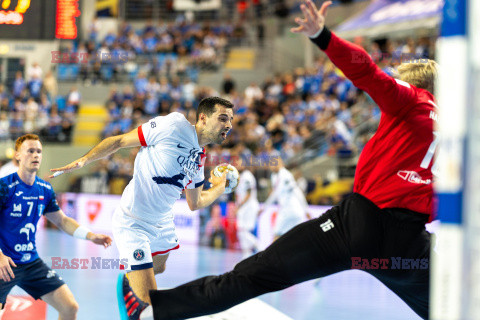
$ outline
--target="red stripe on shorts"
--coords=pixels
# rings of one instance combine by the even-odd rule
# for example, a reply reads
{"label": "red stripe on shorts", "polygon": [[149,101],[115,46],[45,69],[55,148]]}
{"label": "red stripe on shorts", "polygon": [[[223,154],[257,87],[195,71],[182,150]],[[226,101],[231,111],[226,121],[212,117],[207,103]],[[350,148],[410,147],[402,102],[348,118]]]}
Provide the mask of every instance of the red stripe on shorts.
{"label": "red stripe on shorts", "polygon": [[169,249],[165,251],[159,251],[152,253],[152,257],[158,255],[168,253],[170,251],[174,250],[179,249],[180,245],[177,245],[176,247]]}

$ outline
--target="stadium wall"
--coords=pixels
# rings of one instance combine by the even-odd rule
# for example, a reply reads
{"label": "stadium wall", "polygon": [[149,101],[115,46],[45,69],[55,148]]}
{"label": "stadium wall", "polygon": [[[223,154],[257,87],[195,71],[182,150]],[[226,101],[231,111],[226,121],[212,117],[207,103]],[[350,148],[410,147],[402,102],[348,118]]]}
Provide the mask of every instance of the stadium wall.
{"label": "stadium wall", "polygon": [[0,47],[0,57],[7,58],[18,58],[25,59],[25,66],[27,71],[33,62],[37,62],[44,72],[50,70],[52,66],[52,51],[59,51],[59,40],[49,41],[13,40],[2,40]]}

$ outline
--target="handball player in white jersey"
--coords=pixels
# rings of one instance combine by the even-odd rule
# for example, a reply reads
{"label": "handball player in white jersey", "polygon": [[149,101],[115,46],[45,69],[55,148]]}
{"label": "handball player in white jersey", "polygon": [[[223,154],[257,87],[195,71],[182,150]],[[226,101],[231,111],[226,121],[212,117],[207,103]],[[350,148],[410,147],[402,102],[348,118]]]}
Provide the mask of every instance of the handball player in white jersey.
{"label": "handball player in white jersey", "polygon": [[308,218],[307,209],[308,205],[302,192],[298,186],[292,174],[284,167],[282,159],[278,157],[277,165],[271,167],[272,173],[271,179],[272,185],[272,190],[263,207],[264,209],[277,202],[279,207],[274,228],[274,234],[275,240],[297,225],[303,222]]}
{"label": "handball player in white jersey", "polygon": [[241,160],[237,168],[241,173],[239,178],[239,182],[235,190],[237,228],[237,233],[241,249],[243,254],[243,259],[253,254],[253,251],[257,249],[257,239],[252,232],[255,228],[257,218],[257,214],[259,210],[259,203],[257,197],[257,187],[255,178],[251,171],[250,172],[244,164]]}
{"label": "handball player in white jersey", "polygon": [[137,297],[130,301],[130,313],[137,312],[140,308],[134,300],[139,298],[146,302],[150,301],[148,294],[149,290],[157,288],[154,275],[164,272],[169,251],[180,248],[175,232],[174,218],[171,212],[172,206],[185,189],[187,202],[192,211],[209,206],[213,202],[225,191],[226,172],[220,177],[211,176],[212,187],[206,191],[203,190],[204,176],[203,160],[205,156],[203,147],[209,144],[223,142],[232,126],[233,114],[233,104],[224,99],[216,97],[202,99],[197,110],[196,124],[192,126],[182,114],[176,112],[154,118],[126,134],[106,138],[81,158],[63,167],[50,170],[68,172],[80,168],[96,160],[106,157],[122,148],[142,146],[135,160],[133,177],[123,192],[120,203],[115,212],[112,223],[114,238],[120,253],[120,258],[128,258],[128,281],[124,278],[118,280],[130,283]]}

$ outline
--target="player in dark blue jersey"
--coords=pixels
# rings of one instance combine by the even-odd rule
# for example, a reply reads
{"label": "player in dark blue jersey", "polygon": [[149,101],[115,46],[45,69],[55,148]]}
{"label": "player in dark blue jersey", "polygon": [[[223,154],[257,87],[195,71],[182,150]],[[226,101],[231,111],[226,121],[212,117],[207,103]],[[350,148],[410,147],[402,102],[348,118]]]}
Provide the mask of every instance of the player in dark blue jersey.
{"label": "player in dark blue jersey", "polygon": [[36,176],[42,160],[42,145],[37,135],[27,134],[17,139],[15,146],[15,157],[19,162],[19,168],[17,172],[0,179],[0,311],[4,306],[8,293],[17,284],[34,298],[43,300],[55,308],[59,313],[59,320],[76,319],[78,305],[71,291],[55,271],[50,269],[39,257],[36,250],[35,239],[38,220],[43,215],[63,231],[77,238],[85,239],[106,247],[110,246],[112,241],[109,236],[91,232],[86,228],[79,225],[74,219],[67,217],[59,207],[56,200],[55,192],[50,184]]}

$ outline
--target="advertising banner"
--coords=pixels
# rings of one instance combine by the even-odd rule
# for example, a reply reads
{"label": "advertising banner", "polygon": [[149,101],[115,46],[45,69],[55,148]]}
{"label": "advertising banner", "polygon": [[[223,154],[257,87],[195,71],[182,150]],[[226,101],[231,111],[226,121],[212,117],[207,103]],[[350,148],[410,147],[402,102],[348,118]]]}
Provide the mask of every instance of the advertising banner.
{"label": "advertising banner", "polygon": [[[117,195],[87,194],[64,193],[58,196],[59,203],[63,211],[69,216],[75,219],[82,225],[87,227],[96,232],[106,233],[111,234],[111,222],[113,214],[120,201],[121,196]],[[175,219],[176,233],[181,244],[198,244],[199,240],[199,221],[198,212],[190,210],[185,200],[178,200],[172,208]]]}

